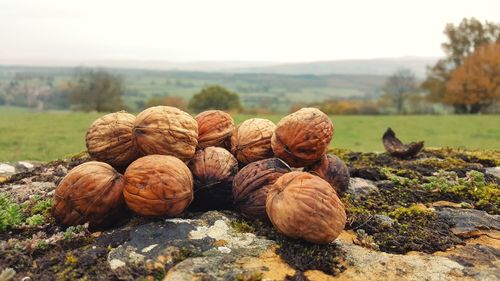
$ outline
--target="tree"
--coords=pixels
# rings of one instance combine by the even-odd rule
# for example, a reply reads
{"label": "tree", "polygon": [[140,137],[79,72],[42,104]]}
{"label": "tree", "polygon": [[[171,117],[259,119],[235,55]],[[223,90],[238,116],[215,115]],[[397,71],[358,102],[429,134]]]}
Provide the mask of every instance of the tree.
{"label": "tree", "polygon": [[210,109],[231,110],[240,110],[242,106],[241,107],[240,100],[238,94],[229,91],[223,87],[215,85],[213,85],[202,89],[201,91],[193,96],[190,101],[188,107],[193,110],[197,112]]}
{"label": "tree", "polygon": [[[473,52],[478,47],[484,44],[496,42],[500,40],[500,24],[486,21],[483,23],[474,18],[466,19],[465,17],[457,27],[450,23],[446,25],[444,32],[448,40],[442,44],[446,57],[440,60],[432,67],[427,70],[427,78],[420,86],[429,92],[428,98],[432,101],[437,102],[443,102],[447,88],[446,85],[450,78],[451,72],[462,64],[465,58]],[[456,113],[462,113],[467,111],[468,105],[461,103],[453,103]]]}
{"label": "tree", "polygon": [[486,44],[477,48],[476,51],[466,58],[460,66],[452,72],[449,80],[446,85],[446,90],[444,98],[444,102],[451,105],[464,104],[467,106],[466,110],[470,113],[477,113],[482,109],[500,100],[500,41],[493,44]]}
{"label": "tree", "polygon": [[148,108],[149,107],[161,105],[167,106],[171,106],[176,107],[180,109],[185,110],[187,109],[187,104],[186,100],[180,97],[176,96],[167,96],[163,97],[154,97],[150,99],[146,102],[144,107]]}
{"label": "tree", "polygon": [[74,79],[69,85],[70,89],[70,101],[78,110],[88,111],[107,112],[120,110],[126,108],[122,100],[123,90],[123,82],[121,77],[110,73],[104,70],[78,69]]}
{"label": "tree", "polygon": [[415,93],[417,89],[417,85],[415,75],[411,70],[407,69],[398,70],[386,80],[384,87],[385,95],[395,107],[398,114],[403,113],[404,103],[410,94]]}

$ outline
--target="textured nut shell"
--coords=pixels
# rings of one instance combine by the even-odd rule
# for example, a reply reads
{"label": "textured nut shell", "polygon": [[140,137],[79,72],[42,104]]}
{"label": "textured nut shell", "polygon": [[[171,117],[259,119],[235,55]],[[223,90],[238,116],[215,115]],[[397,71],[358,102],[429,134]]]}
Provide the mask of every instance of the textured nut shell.
{"label": "textured nut shell", "polygon": [[326,244],[331,242],[336,239],[345,227],[346,215],[343,205],[335,192],[327,182],[320,178],[306,172],[291,172],[280,177],[273,186],[269,189],[266,202],[266,209],[269,217],[273,225],[282,233],[293,238],[302,238],[313,243]]}
{"label": "textured nut shell", "polygon": [[131,164],[127,169],[124,176],[125,180],[124,196],[126,204],[131,210],[140,215],[151,217],[159,217],[164,216],[171,217],[179,215],[186,209],[193,199],[193,181],[191,173],[186,165],[180,160],[172,156],[158,155],[150,155],[138,159]]}
{"label": "textured nut shell", "polygon": [[195,199],[192,205],[202,209],[226,209],[232,207],[232,182],[234,177],[238,171],[238,162],[232,154],[224,148],[216,147],[208,147],[196,152],[194,158],[189,162],[189,167],[192,172],[194,180],[194,185]]}
{"label": "textured nut shell", "polygon": [[333,124],[327,115],[315,108],[303,108],[293,113],[286,116],[278,123],[271,140],[272,148],[275,155],[283,160],[293,167],[301,167],[311,165],[320,159],[327,151],[330,142],[333,136]]}
{"label": "textured nut shell", "polygon": [[132,139],[132,130],[135,119],[135,116],[126,112],[122,111],[105,115],[95,120],[89,128],[86,135],[86,144],[89,155],[94,159],[105,162],[116,167],[125,167],[133,161],[139,156],[138,153],[134,147]]}
{"label": "textured nut shell", "polygon": [[177,108],[166,106],[155,106],[142,111],[136,118],[133,129],[134,143],[138,150],[144,155],[157,154],[174,156],[184,161],[190,160],[194,155],[197,144],[198,128],[196,120],[189,114]]}
{"label": "textured nut shell", "polygon": [[232,118],[228,113],[218,110],[209,110],[198,114],[195,118],[198,124],[198,149],[201,149],[212,146],[222,147],[230,150],[230,139],[233,131],[235,127],[234,122]]}
{"label": "textured nut shell", "polygon": [[318,162],[306,168],[306,171],[318,176],[330,183],[330,184],[336,191],[340,195],[344,193],[347,189],[349,184],[350,177],[348,168],[345,164],[340,158],[335,155],[324,155]]}
{"label": "textured nut shell", "polygon": [[256,218],[267,219],[266,206],[266,197],[269,187],[274,184],[277,179],[284,174],[291,171],[287,164],[278,158],[270,158],[250,163],[240,170],[233,181],[233,201],[235,206],[245,215]]}
{"label": "textured nut shell", "polygon": [[91,161],[80,165],[72,169],[63,179],[59,184],[55,191],[52,213],[56,220],[64,225],[80,225],[88,222],[92,226],[102,225],[109,223],[123,211],[124,203],[122,191],[124,187],[123,177],[108,164],[101,162]]}
{"label": "textured nut shell", "polygon": [[236,128],[231,138],[231,152],[236,156],[237,160],[244,164],[268,158],[273,157],[273,152],[271,148],[271,137],[276,127],[276,125],[270,120],[258,118],[253,118],[245,121]]}

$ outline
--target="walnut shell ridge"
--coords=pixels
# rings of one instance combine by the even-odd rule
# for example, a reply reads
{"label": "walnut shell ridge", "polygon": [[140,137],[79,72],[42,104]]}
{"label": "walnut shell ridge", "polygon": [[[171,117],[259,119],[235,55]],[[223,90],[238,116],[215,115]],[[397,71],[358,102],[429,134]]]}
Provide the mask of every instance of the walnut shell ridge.
{"label": "walnut shell ridge", "polygon": [[223,111],[217,110],[209,110],[198,114],[195,118],[198,124],[198,149],[201,149],[212,146],[222,147],[230,150],[230,140],[232,133],[235,128],[233,118],[227,113]]}
{"label": "walnut shell ridge", "polygon": [[160,155],[149,155],[138,159],[131,164],[127,169],[124,175],[125,181],[125,186],[123,192],[126,204],[133,211],[141,216],[152,217],[175,217],[182,213],[189,205],[193,199],[193,181],[191,173],[186,165],[180,160],[172,156]]}
{"label": "walnut shell ridge", "polygon": [[336,193],[329,183],[318,177],[306,172],[290,172],[280,177],[273,186],[269,189],[266,202],[266,208],[269,218],[278,231],[292,238],[301,238],[314,243],[323,244],[327,244],[335,240],[340,234],[345,227],[346,215],[343,205]]}
{"label": "walnut shell ridge", "polygon": [[303,108],[282,118],[277,125],[271,140],[272,149],[275,155],[283,160],[293,167],[302,167],[311,165],[320,159],[326,153],[334,131],[333,124],[327,115],[315,108]]}
{"label": "walnut shell ridge", "polygon": [[112,222],[112,220],[122,214],[125,206],[122,192],[124,187],[124,181],[122,175],[118,173],[115,169],[108,164],[101,162],[91,161],[82,164],[72,169],[61,181],[55,191],[52,210],[52,214],[58,222],[64,225],[80,225],[88,222],[90,226],[105,225]]}
{"label": "walnut shell ridge", "polygon": [[142,111],[136,118],[133,129],[134,144],[139,151],[145,155],[157,154],[174,156],[184,161],[190,160],[194,155],[197,144],[198,132],[198,126],[196,120],[189,114],[177,108],[168,106],[155,106]]}
{"label": "walnut shell ridge", "polygon": [[340,158],[335,155],[328,154],[323,156],[318,162],[304,169],[308,172],[318,176],[330,183],[330,184],[336,191],[340,195],[344,193],[348,188],[350,177],[348,168],[345,164]]}
{"label": "walnut shell ridge", "polygon": [[238,171],[238,163],[236,159],[230,152],[223,148],[219,147],[209,147],[197,151],[188,165],[193,175],[194,181],[194,189],[195,197],[191,207],[195,209],[203,210],[218,209],[229,209],[232,205],[232,182],[234,177]]}
{"label": "walnut shell ridge", "polygon": [[134,146],[132,138],[132,130],[135,119],[135,116],[124,111],[107,114],[99,118],[93,122],[87,131],[86,136],[86,144],[89,155],[94,159],[100,161],[105,162],[115,167],[125,167],[140,156],[139,155]]}
{"label": "walnut shell ridge", "polygon": [[258,118],[251,118],[240,124],[234,131],[231,138],[231,152],[234,154],[238,161],[244,164],[272,157],[274,156],[271,146],[271,137],[276,127],[276,125],[270,120]]}
{"label": "walnut shell ridge", "polygon": [[253,162],[244,167],[238,172],[233,181],[233,201],[236,208],[246,215],[250,217],[258,218],[267,220],[268,218],[266,211],[266,198],[269,187],[274,184],[279,177],[291,171],[289,166],[279,158],[270,158]]}

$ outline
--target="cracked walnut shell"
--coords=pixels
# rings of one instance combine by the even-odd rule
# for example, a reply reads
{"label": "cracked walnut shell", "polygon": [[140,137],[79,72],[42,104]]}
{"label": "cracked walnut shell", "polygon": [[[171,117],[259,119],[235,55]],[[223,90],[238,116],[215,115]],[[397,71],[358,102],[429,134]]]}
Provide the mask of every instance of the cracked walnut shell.
{"label": "cracked walnut shell", "polygon": [[194,155],[197,144],[198,132],[198,126],[196,121],[192,116],[185,112],[174,107],[164,106],[155,106],[142,111],[136,118],[133,129],[134,143],[137,149],[144,155],[158,154],[175,156],[183,161],[189,161]]}
{"label": "cracked walnut shell", "polygon": [[222,147],[230,150],[230,139],[233,131],[235,127],[234,122],[231,116],[227,113],[223,111],[217,110],[209,110],[198,114],[195,118],[198,124],[198,149],[201,149],[212,146]]}
{"label": "cracked walnut shell", "polygon": [[124,175],[125,179],[125,185],[123,193],[127,206],[133,211],[141,216],[152,217],[174,217],[180,214],[186,209],[193,199],[193,181],[191,173],[186,165],[180,160],[172,156],[160,155],[149,155],[138,159],[131,164],[127,169]]}
{"label": "cracked walnut shell", "polygon": [[301,238],[314,243],[323,244],[327,244],[335,240],[340,234],[345,227],[346,215],[343,205],[337,195],[328,182],[318,177],[306,172],[290,172],[280,177],[273,186],[269,189],[266,202],[266,211],[272,223],[281,233],[292,238]]}
{"label": "cracked walnut shell", "polygon": [[275,155],[283,160],[293,167],[302,167],[314,164],[317,161],[326,153],[334,131],[333,125],[329,117],[318,109],[314,108],[303,108],[295,112],[282,118],[277,125],[271,140],[272,149]]}
{"label": "cracked walnut shell", "polygon": [[268,158],[273,157],[273,152],[271,146],[271,137],[276,127],[276,125],[270,120],[258,118],[253,118],[245,121],[238,126],[234,131],[231,138],[231,152],[234,154],[238,161],[244,164]]}
{"label": "cracked walnut shell", "polygon": [[125,167],[140,156],[134,148],[132,137],[132,132],[133,124],[135,120],[135,116],[124,111],[119,112],[107,114],[94,121],[89,128],[86,134],[86,144],[89,155],[94,159],[100,161],[105,162],[115,167]]}
{"label": "cracked walnut shell", "polygon": [[119,216],[124,206],[123,193],[124,181],[122,175],[118,173],[115,169],[108,164],[102,162],[92,161],[82,164],[72,169],[61,181],[55,191],[52,210],[52,214],[58,222],[64,225],[80,225],[88,222],[90,226],[104,225],[111,222],[111,220]]}

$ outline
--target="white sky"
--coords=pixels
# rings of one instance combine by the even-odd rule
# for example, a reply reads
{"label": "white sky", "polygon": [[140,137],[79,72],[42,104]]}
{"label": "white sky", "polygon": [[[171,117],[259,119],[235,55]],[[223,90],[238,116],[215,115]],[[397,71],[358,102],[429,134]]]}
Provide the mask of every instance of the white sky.
{"label": "white sky", "polygon": [[464,17],[475,17],[481,20],[500,21],[500,0],[475,0],[471,1],[447,0],[421,0],[417,1],[391,0],[342,1],[326,0],[283,1],[267,0],[181,0],[177,1],[159,0],[126,1],[116,0],[0,0],[0,59],[28,61],[33,60],[154,60],[177,61],[262,61],[285,62],[407,56],[442,56],[440,45],[444,38],[442,32],[447,21],[457,23]]}

